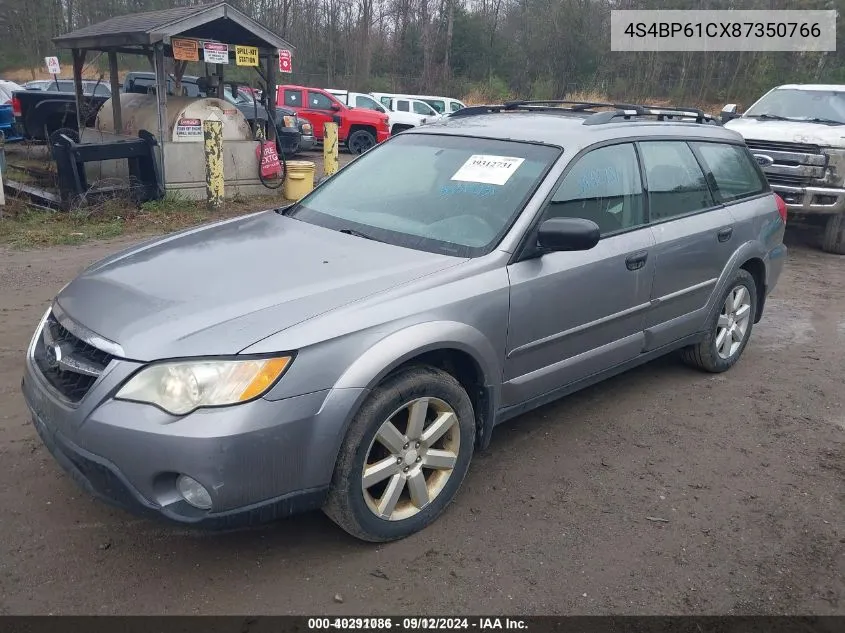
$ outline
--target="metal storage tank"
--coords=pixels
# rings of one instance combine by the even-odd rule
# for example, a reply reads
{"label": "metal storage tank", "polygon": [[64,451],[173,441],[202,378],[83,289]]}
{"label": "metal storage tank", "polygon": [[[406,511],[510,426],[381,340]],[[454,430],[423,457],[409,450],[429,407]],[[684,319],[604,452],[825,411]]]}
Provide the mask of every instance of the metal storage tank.
{"label": "metal storage tank", "polygon": [[[226,196],[265,194],[270,191],[262,185],[258,175],[259,163],[256,153],[258,142],[254,140],[251,128],[245,117],[235,105],[219,98],[196,98],[167,95],[164,141],[160,140],[164,160],[165,188],[169,192],[200,200],[205,197],[205,159],[203,144],[202,121],[215,118],[223,122],[223,147]],[[130,137],[137,138],[138,132],[143,129],[158,137],[158,121],[157,98],[155,94],[119,93],[123,122],[123,135],[115,130],[111,99],[100,108],[96,121],[96,128],[86,128],[81,135],[83,142],[102,142],[111,139]],[[105,161],[98,163],[86,163],[86,173],[90,182],[112,179],[128,180],[128,169],[125,161]]]}

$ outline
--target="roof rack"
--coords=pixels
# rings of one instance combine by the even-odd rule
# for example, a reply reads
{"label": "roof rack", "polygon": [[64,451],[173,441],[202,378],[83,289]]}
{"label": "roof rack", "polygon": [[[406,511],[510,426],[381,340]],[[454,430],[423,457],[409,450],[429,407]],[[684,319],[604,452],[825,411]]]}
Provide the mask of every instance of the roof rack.
{"label": "roof rack", "polygon": [[[590,114],[584,121],[583,125],[595,125],[609,123],[617,119],[629,120],[633,117],[655,117],[659,121],[681,121],[692,118],[696,123],[721,124],[719,120],[697,108],[681,106],[670,106],[664,107],[624,103],[596,102],[573,100],[516,100],[494,105],[469,106],[451,114],[449,118],[471,116],[509,111],[536,111],[579,113]],[[614,108],[608,111],[592,112],[596,108]]]}

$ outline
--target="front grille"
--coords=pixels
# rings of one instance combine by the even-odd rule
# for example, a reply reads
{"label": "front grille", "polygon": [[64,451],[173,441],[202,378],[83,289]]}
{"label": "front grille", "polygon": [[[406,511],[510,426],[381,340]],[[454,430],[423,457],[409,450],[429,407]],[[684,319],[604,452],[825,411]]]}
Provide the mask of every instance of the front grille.
{"label": "front grille", "polygon": [[779,185],[795,187],[800,187],[806,185],[809,179],[802,176],[795,176],[780,174],[767,174],[767,179],[771,185]]}
{"label": "front grille", "polygon": [[48,383],[63,397],[74,404],[82,400],[114,357],[77,337],[60,324],[51,313],[46,320],[33,350],[33,361]]}
{"label": "front grille", "polygon": [[799,153],[812,154],[821,154],[820,146],[816,145],[798,143],[755,140],[746,140],[746,145],[752,150]]}

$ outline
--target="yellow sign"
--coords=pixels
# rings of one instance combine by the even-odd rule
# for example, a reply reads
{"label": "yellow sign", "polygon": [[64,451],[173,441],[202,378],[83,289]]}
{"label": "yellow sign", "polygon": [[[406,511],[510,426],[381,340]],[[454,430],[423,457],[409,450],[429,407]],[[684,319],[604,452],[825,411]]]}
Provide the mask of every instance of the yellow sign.
{"label": "yellow sign", "polygon": [[173,39],[171,43],[174,60],[193,61],[199,61],[198,48],[198,43],[196,40],[184,39]]}
{"label": "yellow sign", "polygon": [[240,66],[259,66],[258,48],[256,47],[236,45],[236,64]]}

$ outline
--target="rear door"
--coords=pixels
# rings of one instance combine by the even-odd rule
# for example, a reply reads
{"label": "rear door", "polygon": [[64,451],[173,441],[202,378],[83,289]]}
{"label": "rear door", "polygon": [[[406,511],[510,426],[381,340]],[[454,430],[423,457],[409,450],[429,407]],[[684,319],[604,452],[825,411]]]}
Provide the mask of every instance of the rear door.
{"label": "rear door", "polygon": [[656,349],[699,331],[704,322],[708,302],[720,276],[740,240],[736,233],[735,220],[729,209],[716,200],[700,158],[685,140],[655,140],[638,143],[646,180],[649,206],[649,220],[655,236],[655,273],[651,296],[652,306],[645,321],[646,351]]}
{"label": "rear door", "polygon": [[575,160],[548,201],[542,219],[557,217],[586,218],[598,223],[602,237],[595,248],[582,252],[556,252],[514,263],[508,267],[511,291],[511,306],[501,406],[516,405],[637,357],[643,347],[643,329],[654,275],[653,236],[646,220],[640,168],[633,143],[621,143],[593,149]]}

